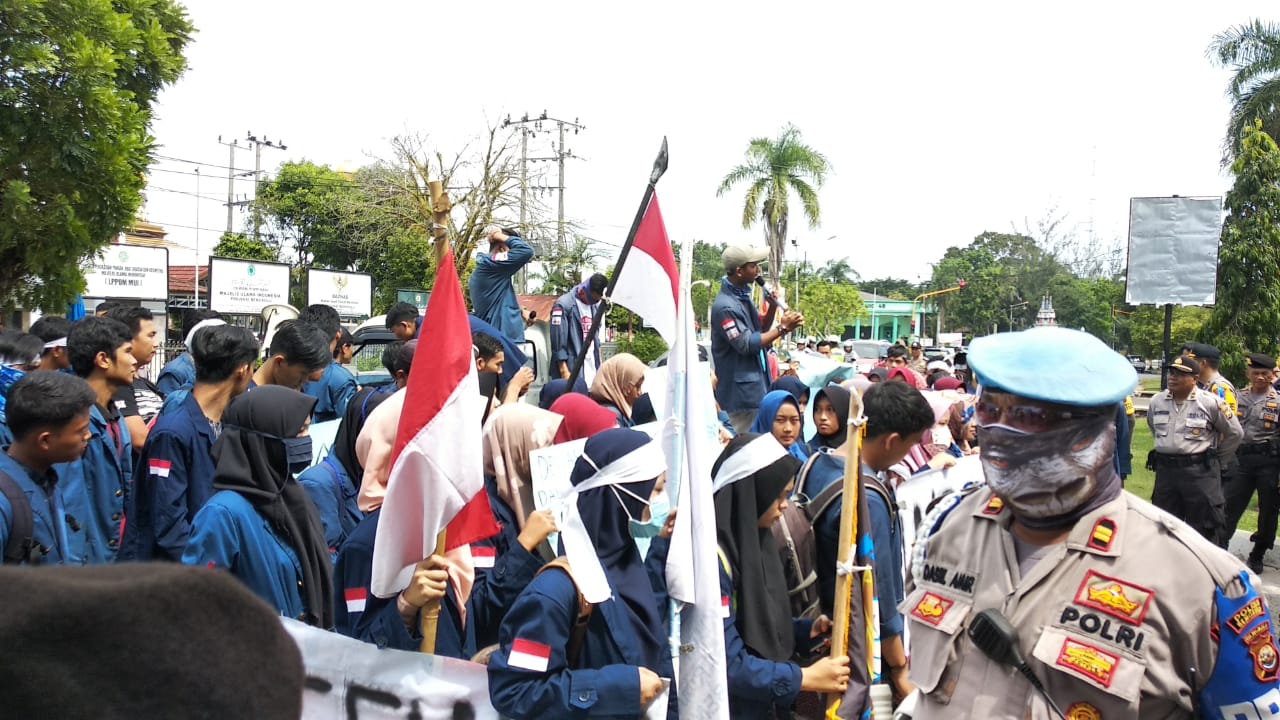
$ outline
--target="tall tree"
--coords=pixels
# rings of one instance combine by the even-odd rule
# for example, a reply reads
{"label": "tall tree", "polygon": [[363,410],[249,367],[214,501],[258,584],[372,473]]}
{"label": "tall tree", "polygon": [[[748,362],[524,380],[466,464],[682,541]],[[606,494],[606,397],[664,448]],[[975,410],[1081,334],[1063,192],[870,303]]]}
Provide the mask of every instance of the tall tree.
{"label": "tall tree", "polygon": [[744,228],[749,228],[758,221],[762,222],[770,253],[771,272],[776,275],[783,267],[790,209],[789,196],[793,191],[799,199],[809,227],[814,228],[820,224],[821,218],[817,189],[821,188],[831,166],[823,154],[803,143],[799,129],[789,123],[774,139],[761,137],[751,140],[746,151],[746,162],[732,169],[724,178],[717,191],[717,196],[722,196],[735,186],[746,183],[747,189],[744,199],[742,219]]}
{"label": "tall tree", "polygon": [[194,31],[182,6],[171,0],[124,2],[117,0],[80,0],[76,2],[0,2],[0,219],[0,303],[13,307],[59,309],[85,286],[80,263],[101,250],[134,219],[154,141],[148,130],[156,97],[162,88],[175,82],[187,66],[183,52]]}
{"label": "tall tree", "polygon": [[532,273],[532,279],[540,280],[540,286],[537,292],[544,295],[561,295],[590,276],[590,270],[602,256],[593,245],[590,239],[579,235],[574,237],[565,252],[546,259],[541,263],[542,267],[540,272]]}
{"label": "tall tree", "polygon": [[275,248],[260,240],[256,241],[240,233],[224,233],[212,252],[213,256],[239,259],[272,262],[279,262],[279,253]]}
{"label": "tall tree", "polygon": [[850,264],[846,257],[827,261],[818,271],[819,278],[832,283],[855,283],[860,280],[860,275]]}
{"label": "tall tree", "polygon": [[1215,36],[1207,49],[1207,54],[1216,64],[1234,72],[1226,93],[1233,103],[1224,143],[1223,164],[1230,165],[1242,151],[1244,138],[1255,121],[1260,121],[1262,130],[1274,140],[1280,137],[1280,24],[1256,20],[1228,29]]}
{"label": "tall tree", "polygon": [[900,278],[887,277],[858,282],[859,290],[875,294],[879,296],[897,300],[911,300],[922,292],[922,286]]}
{"label": "tall tree", "polygon": [[1224,223],[1219,248],[1219,265],[1224,271],[1218,274],[1216,307],[1200,332],[1201,338],[1216,345],[1223,351],[1223,372],[1238,382],[1244,377],[1242,353],[1249,351],[1273,354],[1276,348],[1276,331],[1280,326],[1280,152],[1275,141],[1265,132],[1261,121],[1254,121],[1245,130],[1240,151],[1232,165],[1235,181],[1226,198],[1227,217]]}
{"label": "tall tree", "polygon": [[274,246],[282,253],[291,252],[297,266],[317,265],[339,270],[348,269],[357,258],[356,250],[348,235],[355,185],[349,177],[328,167],[303,160],[281,164],[274,178],[261,184],[253,204],[253,212],[265,221],[270,239],[267,243]]}
{"label": "tall tree", "polygon": [[864,311],[864,304],[856,288],[848,284],[838,284],[818,281],[802,287],[799,308],[805,317],[805,332],[817,336],[823,336],[833,334],[840,335],[846,324],[852,324]]}

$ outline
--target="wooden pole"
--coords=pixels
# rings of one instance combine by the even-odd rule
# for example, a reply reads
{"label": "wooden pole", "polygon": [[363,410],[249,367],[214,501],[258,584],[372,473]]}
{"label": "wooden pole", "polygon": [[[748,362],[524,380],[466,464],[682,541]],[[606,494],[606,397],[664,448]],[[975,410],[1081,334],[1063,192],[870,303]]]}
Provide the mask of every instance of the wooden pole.
{"label": "wooden pole", "polygon": [[[433,600],[424,605],[419,614],[419,622],[422,638],[419,651],[426,654],[434,654],[441,600]],[[445,550],[446,533],[442,530],[438,535],[434,554],[443,556]]]}
{"label": "wooden pole", "polygon": [[[841,499],[841,515],[837,561],[840,567],[850,567],[856,557],[855,549],[860,495],[860,446],[866,420],[859,393],[855,390],[851,392],[851,403],[845,447],[844,489]],[[839,658],[848,654],[848,638],[851,625],[853,573],[838,573],[834,611],[831,651],[831,658]],[[836,720],[842,696],[833,694],[828,696],[826,715],[827,720]],[[863,572],[863,607],[869,607],[869,586],[865,579],[871,573]],[[850,662],[870,662],[871,647],[868,641],[867,658],[850,658]]]}

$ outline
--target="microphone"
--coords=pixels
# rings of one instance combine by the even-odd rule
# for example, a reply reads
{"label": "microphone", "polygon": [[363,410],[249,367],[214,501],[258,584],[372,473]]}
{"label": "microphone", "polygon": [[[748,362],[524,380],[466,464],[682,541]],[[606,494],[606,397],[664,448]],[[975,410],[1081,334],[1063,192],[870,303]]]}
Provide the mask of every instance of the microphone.
{"label": "microphone", "polygon": [[790,309],[789,306],[782,300],[777,297],[767,286],[763,276],[757,276],[754,283],[762,288],[766,298],[778,306],[782,310],[787,313]]}

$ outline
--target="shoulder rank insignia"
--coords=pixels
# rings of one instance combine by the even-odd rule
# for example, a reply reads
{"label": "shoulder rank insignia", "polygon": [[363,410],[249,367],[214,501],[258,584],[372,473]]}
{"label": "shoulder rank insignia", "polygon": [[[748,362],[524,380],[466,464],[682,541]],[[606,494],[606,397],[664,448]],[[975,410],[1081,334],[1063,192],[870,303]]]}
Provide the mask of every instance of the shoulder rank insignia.
{"label": "shoulder rank insignia", "polygon": [[1115,522],[1109,518],[1104,517],[1098,520],[1095,524],[1090,534],[1087,544],[1090,548],[1101,552],[1105,552],[1109,551],[1117,527]]}
{"label": "shoulder rank insignia", "polygon": [[1002,512],[1004,505],[1003,501],[1000,497],[993,496],[982,510],[982,514],[993,516],[998,515]]}

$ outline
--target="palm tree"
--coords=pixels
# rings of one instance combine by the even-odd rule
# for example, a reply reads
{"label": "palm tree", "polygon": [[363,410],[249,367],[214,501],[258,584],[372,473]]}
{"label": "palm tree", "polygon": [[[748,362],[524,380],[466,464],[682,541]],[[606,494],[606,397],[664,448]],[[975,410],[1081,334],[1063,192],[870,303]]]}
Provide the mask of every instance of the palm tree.
{"label": "palm tree", "polygon": [[859,273],[851,266],[846,258],[828,260],[818,272],[819,277],[831,283],[844,284],[856,282],[861,279]]}
{"label": "palm tree", "polygon": [[831,167],[825,156],[802,142],[800,130],[789,123],[775,139],[757,138],[750,141],[746,154],[746,162],[734,168],[726,175],[717,191],[717,196],[722,196],[734,186],[744,182],[748,183],[743,208],[743,228],[749,228],[757,221],[762,221],[770,253],[770,269],[775,276],[781,272],[787,235],[790,193],[794,192],[800,199],[805,217],[811,229],[820,225],[820,209],[816,189],[821,187]]}
{"label": "palm tree", "polygon": [[1231,28],[1215,36],[1206,51],[1210,59],[1220,66],[1234,72],[1227,93],[1232,101],[1232,109],[1224,145],[1223,166],[1229,166],[1239,152],[1246,127],[1261,119],[1263,131],[1274,139],[1280,139],[1280,24],[1254,20],[1249,23]]}

